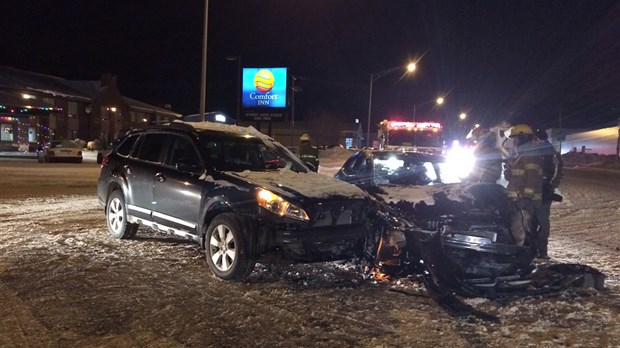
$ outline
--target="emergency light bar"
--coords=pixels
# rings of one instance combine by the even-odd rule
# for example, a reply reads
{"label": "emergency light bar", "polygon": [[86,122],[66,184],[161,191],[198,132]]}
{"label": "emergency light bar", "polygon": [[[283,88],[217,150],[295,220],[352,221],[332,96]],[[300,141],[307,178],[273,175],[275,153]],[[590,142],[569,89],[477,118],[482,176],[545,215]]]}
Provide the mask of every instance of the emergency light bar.
{"label": "emergency light bar", "polygon": [[394,121],[389,121],[387,126],[388,130],[396,130],[400,129],[415,130],[426,130],[439,131],[441,128],[441,124],[436,122],[416,122]]}

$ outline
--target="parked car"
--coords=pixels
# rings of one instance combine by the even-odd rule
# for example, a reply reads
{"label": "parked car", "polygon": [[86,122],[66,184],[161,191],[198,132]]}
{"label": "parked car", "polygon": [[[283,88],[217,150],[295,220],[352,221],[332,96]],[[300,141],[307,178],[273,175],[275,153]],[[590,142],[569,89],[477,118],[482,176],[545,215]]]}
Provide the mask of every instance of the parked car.
{"label": "parked car", "polygon": [[499,287],[520,289],[528,286],[529,281],[524,279],[533,269],[534,254],[529,246],[518,246],[513,242],[510,230],[510,204],[503,186],[494,184],[469,184],[460,182],[458,168],[452,168],[443,156],[429,153],[382,150],[364,150],[353,153],[334,177],[341,180],[356,184],[390,206],[394,215],[400,216],[414,228],[394,229],[384,236],[383,250],[376,252],[383,272],[415,272],[412,268],[419,267],[419,261],[423,260],[425,269],[434,277],[435,281],[470,294]]}
{"label": "parked car", "polygon": [[76,142],[69,140],[65,140],[63,141],[53,141],[47,144],[37,151],[37,155],[39,163],[56,162],[69,162],[82,163],[83,159],[82,149]]}
{"label": "parked car", "polygon": [[104,208],[109,233],[115,239],[133,238],[139,226],[146,226],[193,240],[204,248],[208,265],[216,276],[223,279],[242,279],[249,275],[257,262],[268,263],[284,260],[288,262],[311,262],[341,260],[361,255],[372,231],[370,220],[373,216],[374,200],[358,187],[312,171],[297,157],[282,145],[253,128],[204,122],[174,123],[129,131],[103,159],[97,189],[99,202]]}

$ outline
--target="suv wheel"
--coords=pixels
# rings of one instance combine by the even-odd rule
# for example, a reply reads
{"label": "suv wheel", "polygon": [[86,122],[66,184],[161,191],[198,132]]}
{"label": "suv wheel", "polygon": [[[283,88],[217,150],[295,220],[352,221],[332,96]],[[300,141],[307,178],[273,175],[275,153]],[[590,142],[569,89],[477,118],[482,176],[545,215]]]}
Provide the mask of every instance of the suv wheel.
{"label": "suv wheel", "polygon": [[134,237],[137,231],[138,226],[139,225],[127,222],[127,211],[123,195],[120,190],[115,190],[110,196],[106,208],[106,218],[109,234],[116,239],[128,239]]}
{"label": "suv wheel", "polygon": [[255,262],[250,255],[249,232],[244,230],[242,221],[238,215],[231,213],[226,213],[218,216],[211,222],[207,230],[205,238],[205,250],[207,261],[212,272],[218,277],[226,280],[237,279],[242,279],[248,276],[254,268]]}

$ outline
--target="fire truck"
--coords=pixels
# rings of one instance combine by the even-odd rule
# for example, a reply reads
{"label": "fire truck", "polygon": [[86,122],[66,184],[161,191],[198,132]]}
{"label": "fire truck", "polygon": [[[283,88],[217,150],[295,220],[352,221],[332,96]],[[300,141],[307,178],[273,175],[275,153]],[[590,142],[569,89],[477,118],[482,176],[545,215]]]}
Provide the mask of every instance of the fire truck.
{"label": "fire truck", "polygon": [[397,149],[407,151],[422,151],[436,153],[441,153],[444,149],[443,128],[441,124],[437,122],[409,122],[384,120],[379,125],[378,137],[380,149]]}

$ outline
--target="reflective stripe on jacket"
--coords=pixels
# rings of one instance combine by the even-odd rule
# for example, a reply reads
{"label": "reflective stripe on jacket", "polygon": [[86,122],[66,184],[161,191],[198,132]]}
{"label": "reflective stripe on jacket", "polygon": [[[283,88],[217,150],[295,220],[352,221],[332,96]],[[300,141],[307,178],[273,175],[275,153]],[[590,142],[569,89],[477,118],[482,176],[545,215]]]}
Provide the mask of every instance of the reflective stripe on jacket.
{"label": "reflective stripe on jacket", "polygon": [[528,198],[537,201],[542,201],[542,195],[543,178],[542,167],[542,157],[539,152],[532,150],[531,143],[527,143],[517,149],[517,155],[512,162],[511,167],[511,178],[507,186],[507,193],[508,197],[514,200],[524,198]]}

